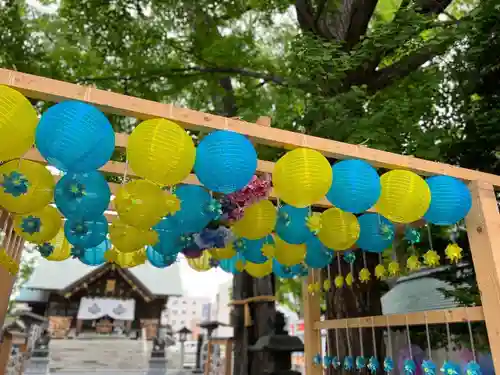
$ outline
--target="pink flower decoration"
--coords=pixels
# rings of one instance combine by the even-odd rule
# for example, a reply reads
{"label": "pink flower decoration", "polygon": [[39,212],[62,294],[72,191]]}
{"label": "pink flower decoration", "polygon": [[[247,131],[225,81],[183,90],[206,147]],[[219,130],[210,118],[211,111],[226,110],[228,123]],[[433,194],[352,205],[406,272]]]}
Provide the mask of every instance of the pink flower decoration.
{"label": "pink flower decoration", "polygon": [[231,220],[237,220],[241,218],[244,212],[244,209],[250,205],[264,199],[268,199],[271,189],[271,182],[269,178],[258,178],[257,176],[253,176],[252,180],[242,189],[238,191],[228,195],[227,198],[234,204],[239,206],[229,214]]}

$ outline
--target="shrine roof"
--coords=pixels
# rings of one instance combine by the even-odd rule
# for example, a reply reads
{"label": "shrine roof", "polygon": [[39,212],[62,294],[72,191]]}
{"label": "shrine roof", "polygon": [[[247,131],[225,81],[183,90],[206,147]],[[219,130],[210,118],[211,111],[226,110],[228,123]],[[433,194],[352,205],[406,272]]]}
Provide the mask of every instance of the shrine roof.
{"label": "shrine roof", "polygon": [[[61,291],[96,270],[96,267],[90,267],[75,259],[69,259],[59,262],[52,262],[42,258],[28,281],[24,286],[24,289],[37,290],[46,290]],[[152,295],[159,296],[182,296],[183,290],[179,267],[177,263],[162,269],[154,267],[148,263],[140,265],[126,270],[145,286]]]}

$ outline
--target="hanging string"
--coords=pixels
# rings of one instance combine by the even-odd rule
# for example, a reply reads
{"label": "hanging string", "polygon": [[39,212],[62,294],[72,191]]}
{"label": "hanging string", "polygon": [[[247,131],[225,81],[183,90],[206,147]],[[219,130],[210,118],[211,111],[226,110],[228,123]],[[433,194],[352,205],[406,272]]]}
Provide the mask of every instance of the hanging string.
{"label": "hanging string", "polygon": [[465,310],[468,328],[470,341],[472,354],[473,356],[473,361],[477,363],[475,346],[474,341],[473,335],[470,318],[469,317],[468,309],[466,306]]}
{"label": "hanging string", "polygon": [[361,324],[361,318],[358,318],[359,328],[358,327],[359,332],[360,342],[360,347],[361,357],[365,358],[364,357],[364,349],[363,334]]}
{"label": "hanging string", "polygon": [[340,254],[341,253],[337,252],[337,259],[338,271],[338,275],[340,276],[342,275],[341,264]]}
{"label": "hanging string", "polygon": [[336,348],[336,354],[338,360],[340,358],[339,349],[339,335],[338,330],[339,329],[335,328],[335,332]]}
{"label": "hanging string", "polygon": [[391,357],[393,356],[392,337],[391,331],[389,323],[389,318],[387,314],[386,316],[386,325],[388,336],[388,351],[389,357]]}
{"label": "hanging string", "polygon": [[379,253],[378,256],[379,264],[383,264],[383,262],[382,253]]}
{"label": "hanging string", "polygon": [[122,186],[125,185],[126,181],[127,181],[128,171],[128,159],[126,159],[125,162],[124,171],[122,179],[122,183],[121,184]]}
{"label": "hanging string", "polygon": [[364,251],[362,251],[363,265],[364,268],[368,268],[367,267],[366,252]]}
{"label": "hanging string", "polygon": [[409,326],[408,321],[407,315],[405,315],[405,321],[407,337],[409,352],[410,359],[413,359],[413,355],[411,341]]}
{"label": "hanging string", "polygon": [[427,344],[428,354],[429,360],[433,361],[432,360],[432,351],[430,335],[429,330],[428,318],[427,311],[424,312],[425,325]]}
{"label": "hanging string", "polygon": [[375,358],[377,355],[377,350],[376,337],[374,323],[374,318],[372,315],[371,319],[372,327],[371,325],[372,333],[372,342],[374,354]]}
{"label": "hanging string", "polygon": [[433,249],[432,237],[431,232],[430,223],[428,223],[427,226],[428,235],[429,247],[432,251]]}
{"label": "hanging string", "polygon": [[351,356],[352,356],[351,344],[350,340],[350,336],[348,324],[347,318],[345,321],[346,329],[346,334],[348,349],[348,355]]}
{"label": "hanging string", "polygon": [[447,360],[451,359],[450,358],[451,342],[451,334],[448,319],[448,314],[445,310],[445,322],[447,338]]}

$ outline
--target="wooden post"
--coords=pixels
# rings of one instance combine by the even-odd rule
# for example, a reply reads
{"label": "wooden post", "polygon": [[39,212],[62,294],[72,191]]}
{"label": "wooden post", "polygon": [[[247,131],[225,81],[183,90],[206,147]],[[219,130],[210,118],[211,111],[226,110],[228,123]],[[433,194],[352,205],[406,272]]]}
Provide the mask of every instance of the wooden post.
{"label": "wooden post", "polygon": [[472,207],[466,219],[466,225],[478,287],[479,287],[490,347],[496,373],[500,374],[500,320],[498,316],[500,309],[500,218],[495,193],[492,185],[484,182],[476,181],[469,183],[472,196]]}
{"label": "wooden post", "polygon": [[0,345],[0,374],[5,374],[9,361],[11,353],[12,348],[12,344],[13,338],[11,334],[7,332],[4,332],[3,335],[2,341]]}
{"label": "wooden post", "polygon": [[227,339],[225,349],[225,372],[224,370],[225,375],[231,375],[232,373],[232,365],[233,345],[233,340],[231,339]]}
{"label": "wooden post", "polygon": [[320,305],[320,296],[318,292],[312,295],[308,292],[308,284],[318,281],[320,276],[318,270],[310,269],[307,279],[303,284],[304,316],[304,350],[306,375],[322,375],[322,367],[313,363],[314,358],[318,353],[321,354],[321,330],[314,328],[316,322],[320,321],[321,314]]}
{"label": "wooden post", "polygon": [[[5,268],[0,266],[0,325],[3,325],[8,308],[11,291],[15,277],[11,275]],[[2,244],[0,248],[4,248],[7,254],[15,258],[16,262],[19,263],[20,255],[21,251],[17,252],[16,245],[18,244],[17,237],[18,237],[15,233],[13,227],[13,221],[11,217],[4,214],[2,214],[2,218],[7,221],[2,221],[2,226],[0,230],[6,229],[5,232],[5,236]]]}
{"label": "wooden post", "polygon": [[208,338],[207,343],[207,355],[205,363],[204,371],[204,375],[208,375],[211,373],[212,369],[212,345],[213,345],[211,340],[212,339]]}

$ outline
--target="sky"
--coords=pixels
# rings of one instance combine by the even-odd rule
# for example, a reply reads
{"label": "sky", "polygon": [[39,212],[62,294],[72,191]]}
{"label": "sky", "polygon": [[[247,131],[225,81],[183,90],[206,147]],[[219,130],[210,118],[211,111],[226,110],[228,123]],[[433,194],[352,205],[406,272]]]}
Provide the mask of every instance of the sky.
{"label": "sky", "polygon": [[200,296],[211,298],[214,298],[218,292],[219,285],[223,284],[232,278],[232,275],[225,272],[219,268],[210,270],[206,272],[199,272],[191,269],[185,259],[180,259],[179,266],[184,290],[186,295],[195,297]]}

